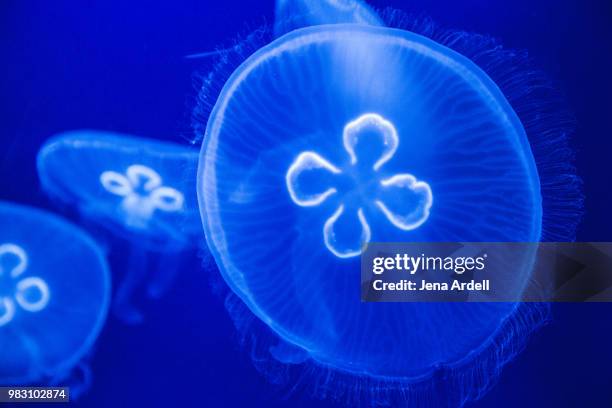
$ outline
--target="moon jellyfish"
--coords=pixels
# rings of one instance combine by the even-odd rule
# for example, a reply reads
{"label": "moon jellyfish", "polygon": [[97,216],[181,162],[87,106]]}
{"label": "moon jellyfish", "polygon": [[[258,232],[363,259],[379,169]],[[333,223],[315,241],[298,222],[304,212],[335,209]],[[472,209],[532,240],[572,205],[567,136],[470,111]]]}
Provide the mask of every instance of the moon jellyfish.
{"label": "moon jellyfish", "polygon": [[[250,313],[260,319],[252,322],[255,360],[274,376],[297,375],[297,386],[306,383],[317,395],[370,405],[409,402],[414,405],[456,406],[480,397],[490,386],[502,367],[520,350],[528,336],[545,319],[546,305],[509,303],[360,303],[360,256],[363,245],[369,242],[533,242],[543,240],[571,240],[580,214],[581,198],[566,139],[570,121],[545,81],[535,72],[525,75],[526,57],[504,49],[487,37],[440,30],[428,22],[408,24],[393,13],[389,20],[412,30],[352,24],[325,25],[294,30],[253,53],[231,75],[221,91],[206,126],[198,170],[198,195],[206,238],[222,276],[240,302],[228,297],[228,308],[243,329]],[[518,300],[531,275],[532,253],[516,260],[514,298]]]}
{"label": "moon jellyfish", "polygon": [[[106,261],[96,243],[87,235],[76,227],[52,215],[36,209],[0,202],[0,299],[0,385],[32,384],[71,384],[73,396],[83,390],[89,378],[87,369],[82,362],[92,347],[106,318],[110,293],[110,281]],[[81,379],[75,374],[81,369]]]}
{"label": "moon jellyfish", "polygon": [[127,258],[125,277],[121,280],[115,296],[114,307],[120,317],[129,322],[139,322],[143,317],[131,304],[131,299],[137,286],[143,283],[148,264],[156,270],[148,283],[148,295],[153,298],[159,298],[170,284],[178,268],[181,253],[193,247],[200,235],[196,194],[194,190],[197,152],[185,146],[99,131],[75,131],[59,135],[43,145],[38,156],[38,170],[43,188],[59,202],[76,208],[84,219],[110,233],[113,238],[127,241],[129,250],[127,254],[115,251],[117,258]]}
{"label": "moon jellyfish", "polygon": [[280,36],[288,32],[298,28],[323,24],[332,24],[349,23],[382,26],[383,22],[379,17],[368,5],[361,1],[357,0],[277,0],[276,3],[274,32],[276,36]]}

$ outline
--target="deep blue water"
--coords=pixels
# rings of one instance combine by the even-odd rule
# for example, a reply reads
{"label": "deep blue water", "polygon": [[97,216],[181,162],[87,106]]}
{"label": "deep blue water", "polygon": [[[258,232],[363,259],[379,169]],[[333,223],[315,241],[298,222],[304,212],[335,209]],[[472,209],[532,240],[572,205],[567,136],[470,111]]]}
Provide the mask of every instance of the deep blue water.
{"label": "deep blue water", "polygon": [[[183,56],[229,44],[234,37],[273,18],[273,2],[244,0],[163,2],[89,1],[33,1],[3,0],[0,9],[0,198],[45,208],[53,208],[38,187],[35,162],[37,149],[52,134],[71,129],[92,128],[176,141],[191,140],[190,114],[195,101],[194,73],[202,69],[203,61],[185,60]],[[241,349],[221,301],[211,293],[209,282],[214,271],[200,271],[198,258],[186,259],[178,281],[160,302],[147,302],[145,325],[129,327],[110,317],[93,356],[94,386],[80,402],[78,406],[329,406],[300,394],[284,397],[254,369],[247,351]],[[578,128],[573,141],[578,172],[584,181],[585,215],[576,237],[582,241],[612,241],[612,172],[608,163],[612,144],[612,6],[608,0],[424,1],[371,1],[373,6],[391,6],[430,16],[443,26],[499,36],[508,47],[528,49],[535,62],[559,84],[577,118]],[[553,306],[552,322],[533,336],[524,352],[505,368],[497,385],[474,407],[541,407],[612,406],[612,304],[562,304]]]}

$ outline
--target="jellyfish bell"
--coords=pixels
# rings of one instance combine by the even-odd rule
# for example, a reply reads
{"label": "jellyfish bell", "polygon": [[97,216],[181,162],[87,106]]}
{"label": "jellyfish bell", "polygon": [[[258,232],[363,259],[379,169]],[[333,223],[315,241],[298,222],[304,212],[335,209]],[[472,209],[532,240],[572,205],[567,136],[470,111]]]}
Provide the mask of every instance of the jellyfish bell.
{"label": "jellyfish bell", "polygon": [[[230,78],[212,114],[203,148],[199,183],[204,222],[211,247],[224,249],[216,253],[224,274],[236,274],[243,281],[253,264],[288,241],[296,244],[292,251],[311,250],[325,267],[349,269],[356,264],[336,258],[357,258],[362,243],[370,241],[474,241],[539,241],[541,229],[541,201],[537,170],[523,128],[498,88],[472,62],[422,37],[400,30],[351,25],[335,25],[294,31],[256,53]],[[250,264],[232,251],[255,246],[259,254]],[[387,59],[363,60],[368,49],[387,51]],[[261,246],[248,243],[253,235],[269,238]],[[387,75],[389,59],[404,62]],[[291,228],[280,231],[273,226],[290,221]],[[337,67],[355,66],[351,73]],[[302,267],[295,265],[293,275],[299,275]],[[291,252],[283,260],[292,266]],[[257,82],[259,94],[248,87]],[[236,192],[247,198],[235,201]],[[266,282],[265,272],[260,270],[259,277]],[[248,115],[237,114],[248,107]],[[311,84],[318,84],[313,95]],[[500,202],[501,196],[513,199]]]}
{"label": "jellyfish bell", "polygon": [[[90,237],[76,227],[52,215],[39,210],[0,201],[0,276],[0,383],[4,385],[31,384],[62,384],[71,383],[74,372],[81,364],[91,349],[106,318],[110,294],[110,280],[106,261],[100,249]],[[87,387],[86,383],[73,383],[79,387]],[[73,394],[78,394],[81,390],[75,388]]]}
{"label": "jellyfish bell", "polygon": [[196,199],[189,178],[190,170],[195,168],[197,154],[189,148],[171,143],[149,140],[108,132],[83,130],[64,133],[53,138],[42,147],[38,156],[38,170],[43,188],[53,197],[66,204],[75,206],[89,218],[121,235],[134,234],[134,243],[152,249],[167,249],[174,246],[182,247],[191,245],[196,232],[192,224],[197,215]]}
{"label": "jellyfish bell", "polygon": [[[520,348],[521,341],[540,323],[540,309],[515,303],[391,304],[359,303],[359,256],[364,242],[486,242],[505,241],[532,242],[572,234],[581,203],[574,182],[560,188],[573,195],[564,196],[552,187],[562,184],[546,169],[563,156],[545,157],[539,137],[551,135],[542,124],[521,121],[509,99],[516,101],[516,89],[506,94],[477,64],[450,48],[415,33],[397,29],[351,24],[339,24],[304,28],[289,33],[258,50],[234,71],[222,90],[207,123],[198,170],[198,196],[207,242],[225,281],[251,312],[273,331],[279,342],[268,347],[269,354],[280,362],[313,364],[319,377],[312,381],[318,392],[367,393],[368,402],[383,402],[401,395],[442,405],[459,405],[482,394],[498,371]],[[526,253],[516,263],[513,294],[518,301],[530,276],[534,253]],[[554,235],[554,218],[559,215],[569,222],[564,234]],[[565,197],[572,197],[566,212],[558,212]],[[460,47],[462,41],[450,36],[446,40]],[[530,105],[534,111],[550,105]],[[523,117],[532,117],[516,104]],[[562,167],[572,180],[571,167]]]}
{"label": "jellyfish bell", "polygon": [[129,304],[136,286],[144,281],[148,263],[156,269],[148,283],[149,297],[158,298],[168,289],[178,268],[178,261],[185,252],[194,249],[194,244],[200,236],[196,193],[194,189],[197,152],[187,147],[172,143],[150,140],[108,132],[85,130],[80,130],[59,134],[46,143],[39,152],[37,162],[39,175],[43,189],[58,202],[78,211],[82,219],[96,229],[96,234],[108,236],[109,241],[125,240],[129,249],[122,254],[118,249],[111,253],[125,260],[125,278],[121,279],[114,302],[128,321],[139,321],[143,317]]}
{"label": "jellyfish bell", "polygon": [[385,25],[382,20],[365,2],[358,0],[277,0],[275,8],[275,21],[274,32],[277,37],[299,28],[323,24],[333,24],[350,23],[377,26]]}

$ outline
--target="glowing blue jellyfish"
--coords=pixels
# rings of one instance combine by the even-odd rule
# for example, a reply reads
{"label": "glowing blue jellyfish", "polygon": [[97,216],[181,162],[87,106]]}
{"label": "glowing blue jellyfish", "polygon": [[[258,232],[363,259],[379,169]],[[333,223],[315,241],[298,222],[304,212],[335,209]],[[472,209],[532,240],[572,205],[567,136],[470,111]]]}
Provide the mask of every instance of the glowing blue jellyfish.
{"label": "glowing blue jellyfish", "polygon": [[98,246],[84,232],[52,215],[31,208],[0,202],[0,299],[0,385],[30,384],[69,384],[77,387],[73,392],[78,393],[87,385],[88,377],[76,378],[73,373],[78,368],[87,371],[84,365],[79,365],[94,343],[106,318],[110,294],[110,281],[106,262]]}
{"label": "glowing blue jellyfish", "polygon": [[380,17],[366,4],[359,0],[277,0],[276,3],[274,32],[276,36],[280,36],[295,29],[310,26],[326,24],[334,24],[349,23],[379,26],[384,25]]}
{"label": "glowing blue jellyfish", "polygon": [[64,203],[77,206],[80,211],[119,234],[130,233],[137,237],[138,244],[153,249],[167,249],[171,247],[192,245],[191,238],[198,234],[192,222],[197,216],[197,206],[189,173],[195,166],[197,154],[192,150],[183,146],[107,132],[84,130],[60,134],[45,144],[38,154],[38,168],[43,188],[51,195]]}
{"label": "glowing blue jellyfish", "polygon": [[141,320],[140,314],[129,303],[136,285],[143,282],[148,263],[156,266],[157,271],[150,280],[148,291],[151,297],[159,297],[168,286],[177,268],[180,252],[193,248],[200,236],[196,193],[194,189],[197,152],[184,146],[98,131],[74,131],[59,135],[48,142],[41,148],[38,157],[38,170],[42,185],[46,192],[61,203],[77,208],[80,214],[88,221],[110,232],[115,239],[127,239],[131,248],[128,255],[126,277],[121,281],[115,299],[115,307],[126,320],[134,322]]}
{"label": "glowing blue jellyfish", "polygon": [[[554,151],[537,137],[556,135],[557,128],[535,127],[519,102],[515,108],[527,119],[523,124],[508,100],[516,101],[516,88],[504,95],[490,77],[471,60],[432,40],[404,30],[353,24],[336,24],[295,30],[262,48],[246,60],[228,79],[209,118],[200,156],[198,190],[205,236],[225,281],[255,315],[278,335],[278,344],[269,344],[268,354],[281,363],[310,366],[316,392],[342,398],[361,397],[366,404],[394,402],[396,398],[434,406],[459,405],[482,394],[503,365],[516,353],[528,333],[540,322],[539,307],[509,303],[397,303],[373,304],[360,302],[360,252],[366,242],[532,241],[561,236],[550,232],[556,216],[567,221],[567,237],[576,221],[580,202],[571,168],[559,167],[565,181],[551,178],[548,165],[563,156],[547,159],[541,151]],[[530,276],[533,253],[516,260],[514,295],[518,300]],[[503,67],[506,55],[502,51],[490,57]],[[465,37],[448,36],[447,40],[460,48]],[[560,201],[573,198],[564,214]],[[547,105],[529,105],[534,114]],[[491,45],[479,37],[479,46]],[[561,138],[557,148],[566,151]]]}

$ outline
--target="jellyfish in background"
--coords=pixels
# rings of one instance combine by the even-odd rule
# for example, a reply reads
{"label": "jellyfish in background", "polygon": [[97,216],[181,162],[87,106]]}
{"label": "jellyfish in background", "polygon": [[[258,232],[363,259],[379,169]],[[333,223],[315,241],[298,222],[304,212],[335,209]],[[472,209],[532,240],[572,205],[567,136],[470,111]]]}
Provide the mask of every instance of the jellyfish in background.
{"label": "jellyfish in background", "polygon": [[[223,77],[223,65],[206,78],[196,113],[195,131],[203,129],[198,120],[210,113],[203,140],[198,173],[198,194],[206,239],[225,281],[240,301],[228,297],[228,308],[241,329],[253,331],[255,361],[272,375],[290,375],[289,380],[312,387],[316,395],[372,405],[407,402],[413,405],[458,406],[481,396],[490,387],[502,366],[520,350],[529,334],[546,318],[546,305],[507,303],[360,303],[360,252],[366,242],[446,242],[572,240],[581,211],[582,197],[566,140],[572,121],[543,75],[531,69],[526,54],[506,50],[489,37],[439,29],[429,21],[409,19],[399,12],[388,12],[379,18],[393,28],[362,24],[329,24],[295,30],[262,47],[231,72],[210,112],[208,106],[217,95],[213,84]],[[514,296],[518,300],[531,274],[532,253],[516,260]],[[310,20],[295,20],[313,24],[338,23],[334,13]],[[246,328],[249,313],[259,318]],[[295,7],[309,5],[309,1],[293,1]]]}
{"label": "jellyfish in background", "polygon": [[124,279],[120,280],[114,302],[114,309],[123,321],[135,323],[142,320],[142,314],[132,306],[132,297],[137,286],[143,283],[148,265],[155,271],[148,281],[148,295],[152,298],[159,298],[169,286],[179,267],[181,255],[193,247],[201,235],[195,189],[195,170],[198,154],[191,149],[175,144],[142,139],[119,134],[85,130],[65,133],[52,139],[41,148],[38,157],[38,170],[43,188],[48,194],[59,202],[76,208],[84,219],[100,230],[109,232],[112,238],[127,241],[129,249],[125,254],[119,248],[113,251],[115,256],[127,259]]}
{"label": "jellyfish in background", "polygon": [[299,28],[323,24],[335,24],[348,23],[378,26],[383,26],[384,24],[380,17],[366,4],[358,0],[277,0],[276,3],[274,33],[277,37]]}
{"label": "jellyfish in background", "polygon": [[0,202],[0,299],[0,385],[30,384],[71,384],[73,397],[84,391],[88,384],[89,378],[88,370],[83,361],[92,347],[106,318],[110,294],[110,280],[106,261],[100,249],[90,237],[76,227],[65,222],[53,215],[31,208]]}

